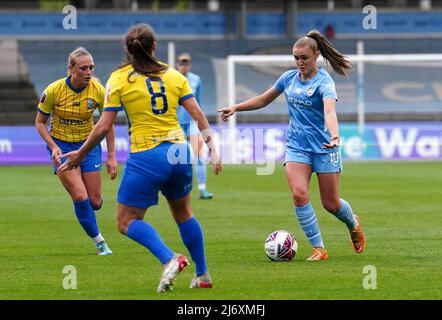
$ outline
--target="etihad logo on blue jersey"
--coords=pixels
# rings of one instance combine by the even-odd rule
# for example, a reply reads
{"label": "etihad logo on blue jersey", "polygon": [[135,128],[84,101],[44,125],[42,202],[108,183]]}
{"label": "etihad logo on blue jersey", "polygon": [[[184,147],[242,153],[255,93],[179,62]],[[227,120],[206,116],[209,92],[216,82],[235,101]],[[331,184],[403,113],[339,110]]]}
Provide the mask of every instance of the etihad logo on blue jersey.
{"label": "etihad logo on blue jersey", "polygon": [[59,118],[59,124],[62,125],[82,125],[86,123],[86,121],[75,119],[69,119]]}
{"label": "etihad logo on blue jersey", "polygon": [[289,103],[298,107],[302,107],[305,108],[310,107],[312,106],[312,102],[309,100],[304,100],[299,98],[295,98],[289,97],[287,99]]}

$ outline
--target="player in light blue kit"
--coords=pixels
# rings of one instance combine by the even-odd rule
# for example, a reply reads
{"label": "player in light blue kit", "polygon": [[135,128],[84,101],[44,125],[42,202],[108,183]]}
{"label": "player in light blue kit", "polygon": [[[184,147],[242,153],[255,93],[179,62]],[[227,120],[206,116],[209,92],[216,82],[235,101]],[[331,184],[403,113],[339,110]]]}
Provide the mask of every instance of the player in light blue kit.
{"label": "player in light blue kit", "polygon": [[[204,143],[200,134],[200,132],[196,124],[188,112],[180,105],[177,112],[179,122],[191,146],[194,157],[194,161],[196,160],[195,166],[198,185],[198,189],[200,193],[200,199],[209,199],[213,198],[213,194],[206,189],[207,169],[206,162],[203,151]],[[191,88],[196,99],[200,106],[202,106],[201,96],[202,88],[201,80],[199,76],[191,72],[190,71],[192,64],[191,54],[187,53],[182,53],[178,56],[177,63],[177,70],[182,74],[187,77]]]}
{"label": "player in light blue kit", "polygon": [[285,72],[272,87],[260,95],[238,104],[218,110],[224,122],[237,111],[253,110],[265,107],[277,98],[281,93],[285,94],[290,116],[290,122],[286,138],[285,169],[294,202],[294,209],[300,225],[313,248],[313,254],[306,260],[313,261],[326,260],[328,255],[323,242],[316,215],[309,198],[309,184],[312,173],[316,172],[319,185],[321,200],[325,209],[334,215],[348,227],[354,251],[360,254],[364,249],[366,244],[365,237],[360,224],[358,216],[354,214],[348,202],[339,197],[339,179],[342,168],[341,156],[339,148],[339,131],[336,110],[337,97],[334,82],[326,70],[317,66],[316,61],[320,54],[331,66],[335,72],[344,76],[351,65],[341,53],[336,50],[328,40],[317,31],[313,29],[308,35],[297,40],[293,48],[293,53],[296,63],[297,69]]}

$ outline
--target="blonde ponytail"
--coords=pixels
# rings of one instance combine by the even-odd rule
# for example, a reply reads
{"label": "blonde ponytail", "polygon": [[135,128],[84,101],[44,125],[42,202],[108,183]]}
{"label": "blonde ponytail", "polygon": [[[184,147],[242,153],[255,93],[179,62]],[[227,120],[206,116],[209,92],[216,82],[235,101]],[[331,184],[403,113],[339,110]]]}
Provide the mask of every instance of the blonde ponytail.
{"label": "blonde ponytail", "polygon": [[302,38],[297,41],[294,46],[297,47],[308,45],[314,53],[319,50],[324,59],[330,64],[333,70],[342,76],[346,76],[347,70],[351,70],[352,68],[351,62],[331,44],[329,40],[318,31],[316,30],[311,30],[307,35],[307,36]]}

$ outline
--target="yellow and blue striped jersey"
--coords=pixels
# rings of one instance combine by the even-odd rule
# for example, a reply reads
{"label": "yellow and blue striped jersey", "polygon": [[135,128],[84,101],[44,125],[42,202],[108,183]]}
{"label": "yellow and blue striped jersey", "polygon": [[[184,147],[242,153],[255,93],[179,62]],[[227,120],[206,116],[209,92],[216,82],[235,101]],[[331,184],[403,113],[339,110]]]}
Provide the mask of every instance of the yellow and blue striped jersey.
{"label": "yellow and blue striped jersey", "polygon": [[88,85],[82,89],[78,90],[72,87],[69,76],[58,80],[49,85],[42,94],[38,107],[38,111],[51,117],[49,129],[50,135],[55,138],[68,142],[77,142],[86,140],[94,125],[93,118],[93,112],[97,107],[102,113],[105,89],[96,78],[92,78]]}
{"label": "yellow and blue striped jersey", "polygon": [[172,68],[168,68],[165,72],[149,77],[136,73],[130,64],[113,72],[108,81],[106,87],[106,94],[104,106],[104,111],[117,111],[124,110],[128,120],[130,140],[131,140],[131,153],[138,152],[154,148],[162,142],[167,141],[175,143],[185,143],[185,138],[177,117],[177,109],[180,104],[187,99],[193,97],[193,94],[189,84],[187,78]]}

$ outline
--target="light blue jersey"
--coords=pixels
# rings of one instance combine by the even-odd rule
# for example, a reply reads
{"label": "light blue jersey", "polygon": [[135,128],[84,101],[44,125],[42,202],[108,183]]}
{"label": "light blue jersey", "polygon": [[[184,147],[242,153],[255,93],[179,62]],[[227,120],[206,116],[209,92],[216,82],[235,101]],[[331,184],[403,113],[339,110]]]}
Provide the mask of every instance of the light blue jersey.
{"label": "light blue jersey", "polygon": [[324,119],[324,106],[323,99],[328,98],[337,99],[334,81],[325,69],[320,68],[317,74],[311,79],[307,81],[301,80],[298,70],[291,70],[284,73],[276,82],[274,88],[280,92],[284,92],[289,110],[290,118],[290,122],[286,138],[286,144],[291,148],[304,151],[318,153],[327,153],[336,152],[336,148],[328,149],[323,149],[323,143],[329,143],[331,138]]}
{"label": "light blue jersey", "polygon": [[[188,72],[186,76],[195,97],[200,106],[202,105],[201,102],[201,95],[202,87],[201,80],[199,76],[191,72]],[[185,125],[193,121],[193,119],[190,114],[186,111],[184,107],[180,105],[178,108],[177,112],[178,118],[180,125]]]}

